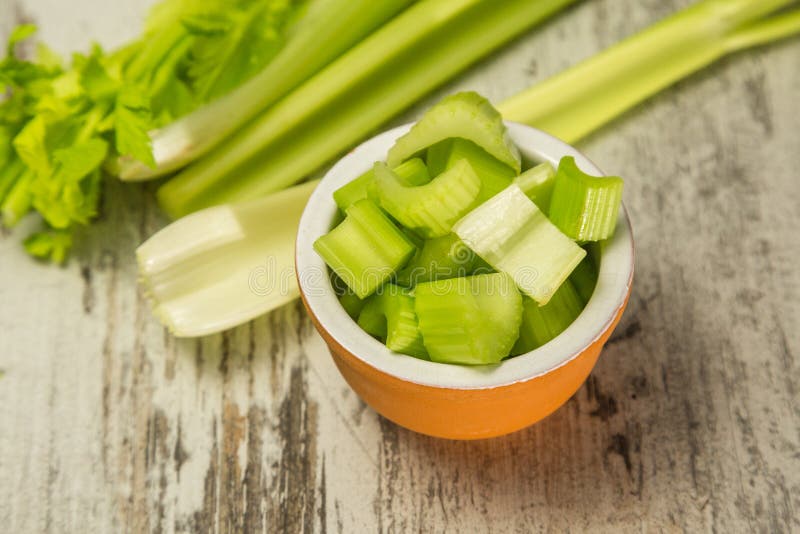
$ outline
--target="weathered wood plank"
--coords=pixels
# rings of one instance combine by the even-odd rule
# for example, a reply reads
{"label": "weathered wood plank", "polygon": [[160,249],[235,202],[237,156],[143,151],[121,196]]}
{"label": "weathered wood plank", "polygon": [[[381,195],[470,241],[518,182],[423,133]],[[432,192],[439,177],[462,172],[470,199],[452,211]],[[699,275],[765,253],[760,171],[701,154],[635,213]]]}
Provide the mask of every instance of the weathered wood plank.
{"label": "weathered wood plank", "polygon": [[[793,228],[800,222],[798,115],[800,45],[796,40],[728,59],[634,110],[581,145],[601,167],[627,177],[626,196],[637,239],[637,279],[630,307],[590,380],[563,409],[533,428],[496,440],[467,443],[443,441],[416,435],[378,417],[347,388],[299,305],[294,303],[234,331],[197,341],[171,339],[150,316],[132,261],[134,246],[164,223],[151,199],[152,187],[109,185],[100,222],[86,231],[74,259],[64,270],[38,265],[19,252],[17,241],[26,229],[0,237],[0,367],[6,374],[0,381],[0,523],[11,532],[124,532],[423,531],[429,532],[652,531],[788,532],[800,529],[800,427],[798,351],[799,247]],[[579,6],[486,61],[394,122],[405,122],[447,91],[472,87],[497,100],[555,72],[690,2],[592,0]],[[39,21],[44,38],[62,51],[86,46],[89,35],[110,46],[134,35],[147,1],[0,1],[0,37],[19,19]]]}

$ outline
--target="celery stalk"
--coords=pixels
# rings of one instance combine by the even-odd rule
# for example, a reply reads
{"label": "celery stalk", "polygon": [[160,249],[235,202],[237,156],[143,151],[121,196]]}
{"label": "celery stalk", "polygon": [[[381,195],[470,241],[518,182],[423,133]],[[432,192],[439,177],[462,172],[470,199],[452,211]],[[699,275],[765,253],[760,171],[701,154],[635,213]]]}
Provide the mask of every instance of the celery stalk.
{"label": "celery stalk", "polygon": [[369,195],[379,202],[380,206],[406,228],[425,238],[441,237],[449,233],[454,223],[468,212],[475,204],[481,189],[481,181],[466,160],[459,160],[453,167],[441,174],[425,185],[415,186],[408,186],[383,163],[377,162],[374,167],[374,181],[369,190]]}
{"label": "celery stalk", "polygon": [[553,294],[585,256],[586,252],[555,227],[517,185],[512,185],[472,211],[453,227],[453,232],[472,250],[498,271],[509,274],[523,292],[542,305],[547,304]]}
{"label": "celery stalk", "polygon": [[523,172],[514,179],[514,183],[535,203],[540,210],[546,214],[548,213],[555,180],[555,170],[550,163],[544,162],[529,169]]}
{"label": "celery stalk", "polygon": [[137,249],[140,278],[153,305],[154,314],[177,336],[202,336],[241,324],[295,299],[299,294],[294,269],[294,239],[301,214],[308,198],[318,182],[314,180],[263,198],[234,205],[219,206],[200,211],[173,223],[155,234]]}
{"label": "celery stalk", "polygon": [[326,263],[355,293],[358,297],[363,299],[370,295],[408,262],[417,249],[376,205],[363,198],[346,209],[346,219],[329,232],[315,240],[313,247]]}
{"label": "celery stalk", "polygon": [[577,0],[507,0],[501,3],[490,0],[424,0],[408,9],[294,91],[266,112],[160,188],[158,195],[161,206],[173,218],[210,205],[256,197],[286,187],[310,173],[456,73],[530,27]]}
{"label": "celery stalk", "polygon": [[410,0],[319,0],[313,4],[296,32],[291,35],[285,46],[262,71],[233,91],[215,100],[173,123],[151,133],[153,152],[157,167],[153,169],[135,159],[124,157],[120,159],[119,177],[124,180],[143,180],[163,175],[186,165],[218,144],[257,114],[271,105],[413,2]]}
{"label": "celery stalk", "polygon": [[752,45],[762,44],[800,31],[800,13],[776,15],[773,20],[759,21],[762,17],[790,4],[794,0],[703,0],[627,39],[568,70],[562,72],[501,103],[498,108],[505,118],[532,125],[571,143],[583,137],[648,97],[731,52]]}

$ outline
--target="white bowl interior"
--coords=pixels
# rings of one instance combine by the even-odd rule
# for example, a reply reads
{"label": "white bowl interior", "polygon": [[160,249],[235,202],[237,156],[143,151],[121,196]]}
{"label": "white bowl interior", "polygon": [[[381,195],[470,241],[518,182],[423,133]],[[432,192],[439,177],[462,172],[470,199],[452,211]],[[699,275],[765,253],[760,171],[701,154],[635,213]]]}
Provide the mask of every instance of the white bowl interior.
{"label": "white bowl interior", "polygon": [[[296,244],[296,264],[300,287],[310,308],[322,326],[346,349],[368,364],[386,373],[407,381],[432,386],[463,389],[490,388],[530,379],[548,372],[568,362],[599,337],[614,318],[625,301],[633,274],[633,240],[627,213],[624,208],[620,212],[614,237],[603,246],[596,289],[580,316],[561,334],[538,349],[491,366],[472,367],[431,362],[395,353],[365,332],[352,320],[340,305],[330,282],[327,266],[312,247],[315,240],[329,231],[337,215],[337,208],[332,195],[335,190],[371,168],[375,161],[384,160],[389,149],[398,137],[406,133],[412,125],[407,124],[382,133],[360,145],[336,164],[325,176],[310,198],[301,219]],[[569,145],[539,130],[520,124],[506,121],[509,132],[525,159],[536,162],[548,161],[556,167],[563,156],[571,155],[585,172],[596,175],[603,174],[590,160]]]}

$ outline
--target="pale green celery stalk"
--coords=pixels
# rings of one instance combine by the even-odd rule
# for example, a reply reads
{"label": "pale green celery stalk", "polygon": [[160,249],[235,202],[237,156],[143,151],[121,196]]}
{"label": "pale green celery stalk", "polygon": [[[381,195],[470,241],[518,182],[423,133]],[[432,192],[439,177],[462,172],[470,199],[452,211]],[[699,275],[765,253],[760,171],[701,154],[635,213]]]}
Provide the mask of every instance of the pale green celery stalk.
{"label": "pale green celery stalk", "polygon": [[467,66],[530,27],[577,0],[508,0],[501,2],[490,0],[426,0],[415,4],[294,91],[253,122],[239,131],[207,155],[161,187],[158,194],[162,206],[169,215],[176,217],[215,204],[252,198],[283,188],[299,180],[376,129],[384,122]]}
{"label": "pale green celery stalk", "polygon": [[709,64],[730,52],[790,35],[799,31],[797,13],[776,15],[772,20],[762,21],[766,15],[791,4],[793,0],[703,0],[577,65],[501,103],[498,108],[505,118],[532,125],[568,142],[574,142],[600,127],[646,98]]}
{"label": "pale green celery stalk", "polygon": [[173,223],[155,234],[137,249],[140,278],[153,305],[154,313],[174,335],[181,337],[206,335],[241,324],[295,299],[299,294],[294,269],[294,239],[301,214],[308,198],[319,181],[311,181],[253,201],[214,207],[200,211]]}
{"label": "pale green celery stalk", "polygon": [[143,180],[163,175],[182,167],[207,152],[260,112],[277,101],[290,91],[385,22],[407,7],[414,0],[319,0],[309,10],[284,47],[261,72],[230,93],[203,106],[179,120],[151,133],[153,152],[157,167],[153,169],[133,158],[124,156],[119,160],[119,177],[124,180]]}

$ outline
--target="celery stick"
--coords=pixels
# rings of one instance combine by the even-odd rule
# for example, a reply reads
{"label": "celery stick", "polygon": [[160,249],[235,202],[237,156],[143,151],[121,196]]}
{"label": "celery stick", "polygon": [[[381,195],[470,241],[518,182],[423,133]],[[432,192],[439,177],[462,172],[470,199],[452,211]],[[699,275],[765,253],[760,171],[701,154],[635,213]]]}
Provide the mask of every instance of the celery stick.
{"label": "celery stick", "polygon": [[512,350],[512,354],[517,355],[533,350],[543,345],[557,336],[567,328],[578,316],[584,307],[585,303],[570,280],[566,280],[554,294],[546,305],[540,306],[533,300],[527,297],[523,297],[523,308],[522,323],[520,328],[519,337]]}
{"label": "celery stick", "polygon": [[596,241],[612,237],[615,228],[622,197],[623,181],[617,177],[595,177],[588,175],[579,169],[572,156],[562,158],[555,179],[550,207],[550,220],[563,232],[575,241]]}
{"label": "celery stick", "polygon": [[475,203],[480,204],[506,188],[517,174],[512,168],[498,160],[472,141],[460,138],[455,138],[434,144],[426,152],[426,157],[433,161],[434,167],[431,171],[434,176],[450,168],[462,159],[467,160],[481,181],[481,190]]}
{"label": "celery stick", "polygon": [[574,270],[568,279],[575,288],[583,302],[588,302],[592,295],[597,281],[598,273],[596,266],[591,253],[587,253],[587,255],[578,265]]}
{"label": "celery stick", "polygon": [[362,299],[370,295],[397,271],[405,265],[415,252],[415,247],[401,231],[370,200],[359,200],[347,209],[345,220],[328,233],[315,241],[314,248],[337,275]]}
{"label": "celery stick", "polygon": [[800,28],[800,18],[797,13],[777,16],[766,26],[759,19],[785,6],[792,4],[793,0],[703,0],[690,6],[579,64],[548,79],[504,101],[497,107],[505,118],[535,126],[570,143],[575,142],[648,97],[709,64],[729,52],[796,33]]}
{"label": "celery stick", "polygon": [[360,327],[369,334],[380,339],[384,342],[387,334],[387,321],[386,316],[383,312],[379,294],[373,294],[365,300],[362,308],[357,317],[357,322]]}
{"label": "celery stick", "polygon": [[213,148],[260,112],[274,103],[411,4],[413,0],[322,0],[313,3],[284,47],[262,71],[233,91],[219,98],[177,121],[151,133],[157,167],[152,169],[130,158],[121,158],[120,177],[124,180],[139,180],[160,176],[180,168]]}
{"label": "celery stick", "polygon": [[[336,190],[333,194],[334,199],[338,206],[343,211],[357,200],[367,198],[367,189],[374,179],[374,173],[372,168],[352,181]],[[392,169],[400,180],[409,185],[422,185],[429,182],[431,177],[425,164],[420,158],[413,158]]]}
{"label": "celery stick", "polygon": [[462,159],[448,170],[434,178],[430,183],[419,186],[406,186],[383,162],[376,163],[374,169],[374,181],[370,188],[370,197],[375,196],[381,207],[405,227],[426,238],[438,237],[448,234],[453,224],[470,210],[475,205],[482,183],[468,162]]}
{"label": "celery stick", "polygon": [[519,152],[508,134],[501,115],[497,111],[485,98],[474,92],[463,92],[446,97],[427,111],[408,133],[399,138],[388,153],[387,164],[394,166],[433,145],[448,138],[463,138],[472,142],[492,156],[512,169],[514,176],[520,172],[521,160]]}
{"label": "celery stick", "polygon": [[252,201],[206,209],[176,221],[156,233],[138,248],[136,252],[141,280],[157,317],[176,336],[199,336],[221,331],[246,322],[293,300],[299,296],[294,267],[294,243],[300,216],[312,191],[318,185],[316,181],[302,184],[272,195]]}
{"label": "celery stick", "polygon": [[428,355],[424,346],[415,310],[415,298],[405,289],[392,284],[388,284],[382,288],[381,292],[370,297],[359,316],[358,323],[364,330],[383,341],[390,350],[423,359],[428,359]]}
{"label": "celery stick", "polygon": [[545,214],[549,213],[550,204],[556,171],[555,171],[550,163],[544,162],[525,171],[515,178],[514,182],[537,206]]}
{"label": "celery stick", "polygon": [[[471,275],[479,264],[477,256],[454,234],[450,233],[444,236],[426,240],[406,267],[397,274],[397,283],[404,286],[411,287],[423,282]],[[483,274],[491,271],[484,269]]]}
{"label": "celery stick", "polygon": [[425,0],[416,4],[391,21],[216,148],[205,157],[162,186],[158,193],[161,206],[173,218],[210,205],[256,197],[292,184],[373,131],[385,121],[470,64],[523,31],[570,4],[576,0],[509,0],[501,2],[486,0]]}
{"label": "celery stick", "polygon": [[510,274],[521,290],[542,305],[546,304],[553,294],[587,253],[557,229],[536,206],[516,185],[512,184],[505,190],[472,211],[453,227],[453,232],[496,270]]}
{"label": "celery stick", "polygon": [[438,362],[477,365],[498,363],[508,355],[518,336],[522,315],[522,299],[512,279],[504,273],[494,273],[422,283],[415,288],[415,308],[424,344],[432,360]]}

